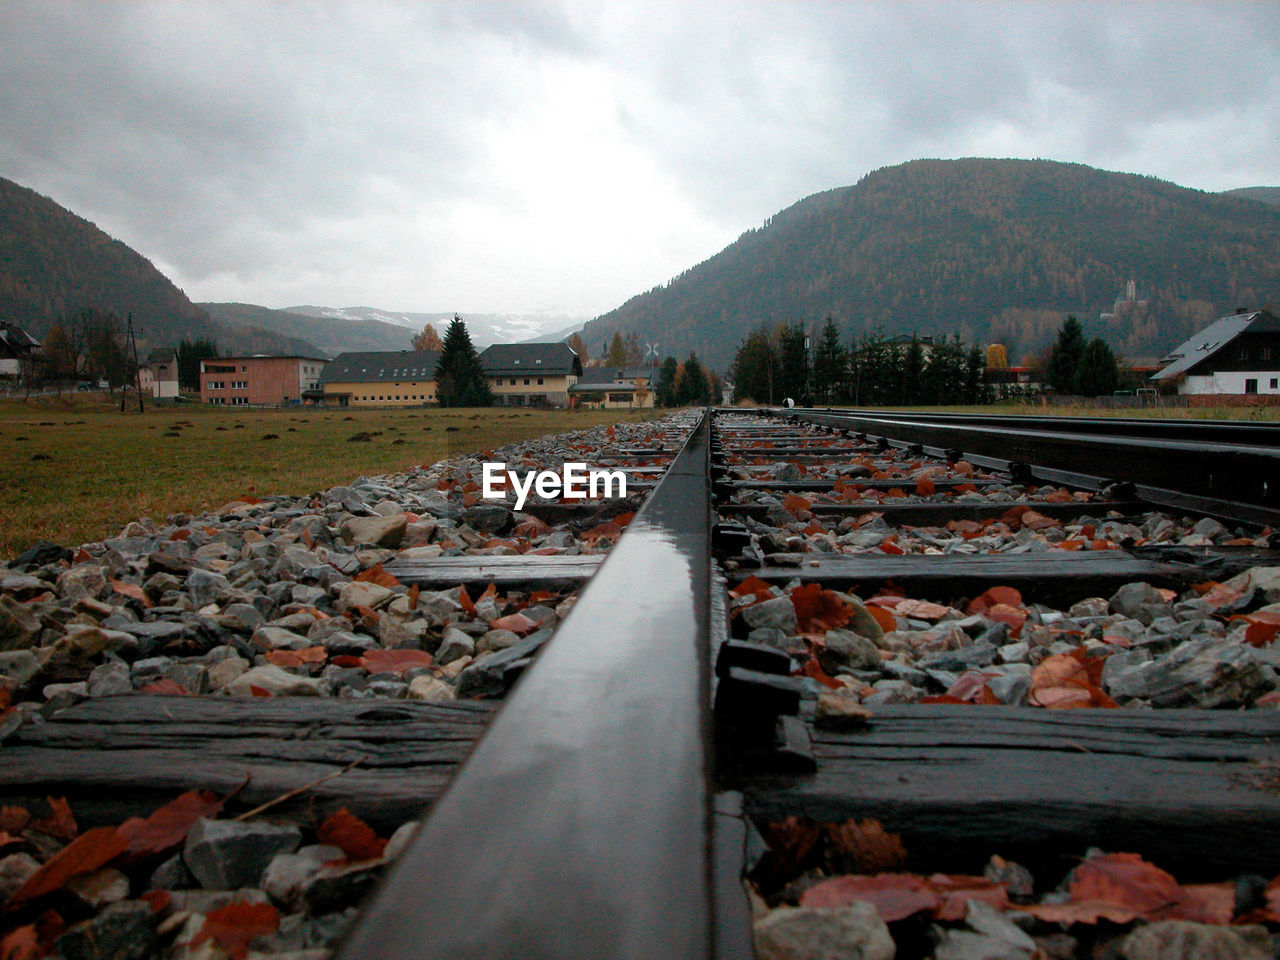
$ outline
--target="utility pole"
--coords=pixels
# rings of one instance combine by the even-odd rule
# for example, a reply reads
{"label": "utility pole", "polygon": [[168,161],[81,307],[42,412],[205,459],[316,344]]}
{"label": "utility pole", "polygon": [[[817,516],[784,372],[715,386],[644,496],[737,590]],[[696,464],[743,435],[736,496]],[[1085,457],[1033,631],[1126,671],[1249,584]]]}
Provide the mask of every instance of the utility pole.
{"label": "utility pole", "polygon": [[[126,362],[131,352],[133,360],[134,372],[133,378],[138,396],[139,413],[143,413],[144,409],[138,353],[131,312],[127,316],[127,331],[125,348]],[[124,412],[126,403],[126,391],[122,386],[121,399],[121,412]]]}

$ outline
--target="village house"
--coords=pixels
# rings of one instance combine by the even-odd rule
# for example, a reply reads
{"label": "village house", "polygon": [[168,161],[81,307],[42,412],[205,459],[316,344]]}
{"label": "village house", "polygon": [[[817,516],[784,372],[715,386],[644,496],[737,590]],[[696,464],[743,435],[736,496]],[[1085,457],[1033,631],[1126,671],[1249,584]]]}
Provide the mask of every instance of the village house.
{"label": "village house", "polygon": [[36,362],[42,358],[40,351],[41,344],[14,323],[7,321],[0,321],[0,376],[17,378],[24,373],[23,367],[24,363]]}
{"label": "village house", "polygon": [[650,367],[591,367],[585,369],[575,384],[568,388],[570,405],[576,407],[591,407],[601,409],[624,409],[651,408],[655,405],[651,382],[656,370]]}
{"label": "village house", "polygon": [[222,357],[200,360],[200,394],[202,404],[241,406],[249,405],[262,406],[301,402],[304,394],[314,389],[328,361],[322,358],[299,356],[257,356],[245,357]]}
{"label": "village house", "polygon": [[155,349],[150,352],[145,362],[139,368],[139,381],[143,392],[149,391],[154,399],[172,399],[179,396],[179,378],[176,352],[171,349]]}
{"label": "village house", "polygon": [[1280,402],[1280,319],[1265,309],[1251,312],[1241,311],[1222,318],[1197,333],[1175,349],[1161,361],[1164,366],[1150,378],[1155,384],[1176,385],[1178,393],[1187,396],[1192,405],[1223,403],[1271,404]]}
{"label": "village house", "polygon": [[516,406],[567,407],[570,402],[570,389],[583,375],[582,363],[577,354],[563,342],[522,344],[493,344],[479,354],[496,405]]}
{"label": "village house", "polygon": [[319,379],[314,398],[322,400],[326,405],[347,406],[418,406],[435,402],[437,390],[435,371],[440,355],[439,351],[404,351],[345,352],[329,362]]}

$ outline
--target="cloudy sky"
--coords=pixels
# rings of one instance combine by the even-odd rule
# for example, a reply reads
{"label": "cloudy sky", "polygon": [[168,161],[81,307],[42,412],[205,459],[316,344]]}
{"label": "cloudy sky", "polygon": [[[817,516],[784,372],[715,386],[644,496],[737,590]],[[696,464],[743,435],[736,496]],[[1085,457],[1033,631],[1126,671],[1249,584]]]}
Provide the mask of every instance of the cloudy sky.
{"label": "cloudy sky", "polygon": [[406,311],[515,312],[552,309],[591,316],[670,278],[807,194],[855,182],[874,168],[922,157],[1003,156],[1052,158],[1147,174],[1205,190],[1280,183],[1280,4],[1273,2],[834,2],[706,0],[603,2],[176,2],[0,0],[0,175],[45,193],[149,257],[195,300],[363,305]]}

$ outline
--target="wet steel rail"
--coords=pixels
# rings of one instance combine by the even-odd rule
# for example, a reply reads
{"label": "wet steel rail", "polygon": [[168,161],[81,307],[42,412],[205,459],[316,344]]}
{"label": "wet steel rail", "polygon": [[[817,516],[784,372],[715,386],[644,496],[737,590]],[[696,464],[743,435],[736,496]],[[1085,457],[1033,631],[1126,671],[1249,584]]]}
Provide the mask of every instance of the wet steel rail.
{"label": "wet steel rail", "polygon": [[[735,786],[742,767],[759,763],[787,777],[813,769],[798,711],[804,684],[791,676],[786,654],[730,639],[719,560],[740,555],[733,522],[716,521],[717,505],[736,484],[724,474],[717,423],[730,415],[707,412],[626,532],[588,581],[575,607],[516,685],[479,743],[336,954],[342,960],[416,960],[420,958],[751,958],[750,913],[741,882],[750,830]],[[1217,441],[1117,439],[1077,430],[1014,429],[914,415],[898,421],[875,412],[789,411],[738,431],[774,447],[781,460],[821,451],[823,442],[863,447],[877,439],[947,461],[960,456],[1023,483],[1044,480],[1095,490],[1111,482],[1114,502],[1127,510],[1173,502],[1186,510],[1260,524],[1280,520],[1273,493],[1280,448]],[[1252,474],[1249,482],[1226,484],[1219,469],[1194,461],[1216,459]],[[768,569],[758,571],[767,578],[795,577],[796,568]],[[910,721],[940,708],[898,708]]]}

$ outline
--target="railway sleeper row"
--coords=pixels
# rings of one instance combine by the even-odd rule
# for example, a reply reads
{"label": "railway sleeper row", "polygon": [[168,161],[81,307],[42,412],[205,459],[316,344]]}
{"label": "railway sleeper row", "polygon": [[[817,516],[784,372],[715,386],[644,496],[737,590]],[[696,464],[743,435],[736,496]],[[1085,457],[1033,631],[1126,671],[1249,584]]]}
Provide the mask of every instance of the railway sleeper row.
{"label": "railway sleeper row", "polygon": [[[999,500],[1002,490],[1051,481],[1065,472],[879,435],[832,422],[832,413],[785,419],[718,415],[697,427],[652,497],[607,557],[442,557],[390,566],[400,581],[427,589],[452,584],[590,585],[537,658],[513,658],[507,682],[524,675],[493,718],[493,704],[159,700],[92,701],[66,711],[26,748],[44,786],[76,784],[113,798],[96,809],[108,823],[125,808],[108,768],[161,771],[149,789],[188,783],[230,789],[246,771],[268,796],[311,782],[307,803],[347,806],[378,827],[401,823],[426,801],[435,807],[339,952],[342,957],[685,957],[782,956],[789,934],[761,914],[797,898],[817,875],[860,868],[819,839],[790,877],[778,862],[796,854],[795,835],[828,837],[818,825],[875,822],[903,839],[908,858],[880,862],[900,871],[975,874],[996,854],[1030,868],[1041,883],[1090,846],[1142,855],[1186,881],[1222,881],[1277,871],[1277,710],[1052,709],[881,702],[868,720],[818,706],[829,689],[811,675],[812,641],[750,637],[740,585],[747,579],[784,594],[806,587],[869,598],[888,589],[927,603],[962,604],[994,586],[1018,588],[1027,605],[1069,605],[1137,581],[1176,591],[1275,563],[1264,529],[1270,508],[1205,500],[1074,472],[1057,484],[1082,499]],[[894,530],[984,522],[1028,503],[1049,522],[1101,513],[1130,524],[1166,506],[1246,526],[1248,544],[1147,547],[1122,542],[1098,550],[944,555],[763,549],[759,529],[780,514],[771,497],[825,532],[873,513]],[[937,472],[923,497],[903,477],[876,478],[848,468],[855,460],[898,455],[970,468],[963,478]],[[926,910],[889,923],[900,956],[930,956],[938,938]],[[609,451],[613,460],[675,454],[669,445]],[[568,522],[579,508],[547,504],[543,520]],[[314,774],[354,760],[360,765],[324,784]],[[752,478],[790,463],[800,479]],[[110,743],[109,759],[90,772],[83,759]],[[1266,897],[1245,879],[1240,903]],[[1092,934],[1072,940],[1079,951],[1092,948]],[[814,476],[829,461],[835,480]]]}

